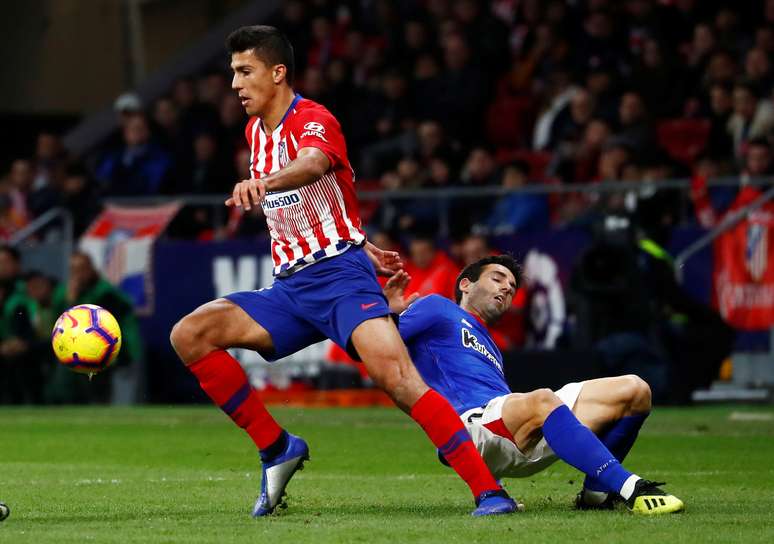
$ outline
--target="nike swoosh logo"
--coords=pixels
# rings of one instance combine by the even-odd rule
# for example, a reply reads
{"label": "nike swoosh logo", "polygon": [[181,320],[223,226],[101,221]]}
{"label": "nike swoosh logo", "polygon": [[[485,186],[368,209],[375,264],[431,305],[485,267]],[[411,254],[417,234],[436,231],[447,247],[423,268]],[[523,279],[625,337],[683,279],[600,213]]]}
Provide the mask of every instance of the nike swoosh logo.
{"label": "nike swoosh logo", "polygon": [[362,304],[361,305],[361,309],[365,311],[373,307],[379,303],[377,302],[372,302],[374,303]]}

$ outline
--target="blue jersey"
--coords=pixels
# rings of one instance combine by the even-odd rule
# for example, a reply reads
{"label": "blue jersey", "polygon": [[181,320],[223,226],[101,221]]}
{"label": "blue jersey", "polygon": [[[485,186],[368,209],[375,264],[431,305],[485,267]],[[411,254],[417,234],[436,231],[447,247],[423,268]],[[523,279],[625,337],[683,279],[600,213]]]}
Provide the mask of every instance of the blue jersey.
{"label": "blue jersey", "polygon": [[426,383],[446,398],[460,415],[469,409],[483,406],[495,397],[511,393],[505,380],[502,363],[502,356],[485,326],[472,315],[447,298],[437,295],[430,295],[416,301],[400,316],[399,330],[415,365]]}

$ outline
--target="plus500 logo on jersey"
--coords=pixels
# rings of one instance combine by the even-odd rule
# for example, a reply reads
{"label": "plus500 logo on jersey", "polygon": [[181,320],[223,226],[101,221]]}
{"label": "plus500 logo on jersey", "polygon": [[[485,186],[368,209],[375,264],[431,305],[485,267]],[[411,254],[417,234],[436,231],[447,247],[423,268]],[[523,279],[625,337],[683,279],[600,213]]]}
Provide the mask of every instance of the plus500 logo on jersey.
{"label": "plus500 logo on jersey", "polygon": [[281,208],[285,208],[301,202],[301,197],[299,191],[295,190],[292,191],[267,195],[262,204],[263,210],[271,210]]}

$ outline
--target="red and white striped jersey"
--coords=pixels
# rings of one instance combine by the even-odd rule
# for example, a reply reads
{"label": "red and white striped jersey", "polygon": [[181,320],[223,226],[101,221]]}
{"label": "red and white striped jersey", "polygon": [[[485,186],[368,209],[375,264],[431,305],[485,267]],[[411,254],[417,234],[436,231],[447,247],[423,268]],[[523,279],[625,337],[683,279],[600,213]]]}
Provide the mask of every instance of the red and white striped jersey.
{"label": "red and white striped jersey", "polygon": [[344,252],[352,245],[361,245],[366,239],[362,229],[354,186],[354,172],[348,160],[346,146],[340,125],[333,115],[322,105],[297,95],[281,122],[271,134],[266,134],[261,118],[251,117],[246,128],[246,138],[251,150],[250,171],[254,178],[261,178],[279,170],[295,159],[299,150],[304,147],[314,147],[319,149],[330,159],[331,169],[317,181],[297,189],[268,193],[262,205],[271,237],[271,252],[274,264],[274,275],[288,275],[312,263]]}

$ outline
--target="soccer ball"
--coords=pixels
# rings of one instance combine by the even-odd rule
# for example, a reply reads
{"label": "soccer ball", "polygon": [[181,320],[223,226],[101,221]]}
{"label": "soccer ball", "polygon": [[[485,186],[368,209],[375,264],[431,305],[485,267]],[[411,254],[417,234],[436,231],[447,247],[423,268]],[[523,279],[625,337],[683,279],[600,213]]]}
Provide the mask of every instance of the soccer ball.
{"label": "soccer ball", "polygon": [[115,361],[121,346],[121,332],[117,321],[110,312],[100,306],[89,304],[83,304],[71,308],[63,313],[56,322],[52,334],[52,346],[58,361],[72,371],[91,375],[101,372]]}

